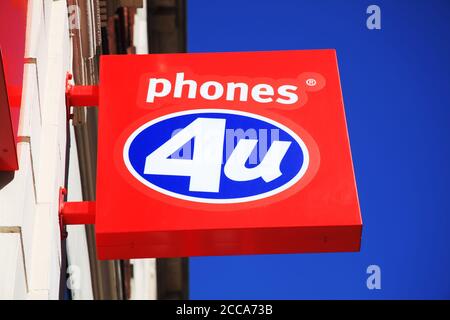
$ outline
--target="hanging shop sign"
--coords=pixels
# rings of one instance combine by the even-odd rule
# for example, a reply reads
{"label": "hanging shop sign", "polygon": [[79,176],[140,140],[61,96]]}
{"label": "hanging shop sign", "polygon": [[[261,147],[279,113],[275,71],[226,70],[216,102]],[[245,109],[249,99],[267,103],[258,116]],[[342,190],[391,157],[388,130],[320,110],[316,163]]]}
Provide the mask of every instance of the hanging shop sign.
{"label": "hanging shop sign", "polygon": [[102,259],[120,259],[146,257],[178,257],[182,256],[359,251],[362,226],[338,72],[335,50],[302,51],[102,56],[100,66],[97,196],[95,222],[98,256]]}

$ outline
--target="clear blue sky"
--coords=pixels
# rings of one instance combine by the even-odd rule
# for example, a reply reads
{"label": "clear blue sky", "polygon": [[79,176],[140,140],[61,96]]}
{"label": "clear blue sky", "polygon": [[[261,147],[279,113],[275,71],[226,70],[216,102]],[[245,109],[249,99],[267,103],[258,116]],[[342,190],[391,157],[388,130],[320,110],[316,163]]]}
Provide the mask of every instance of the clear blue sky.
{"label": "clear blue sky", "polygon": [[[240,51],[333,48],[337,51],[350,139],[364,225],[361,253],[202,257],[190,259],[190,298],[195,299],[299,299],[358,298],[367,299],[450,298],[450,21],[450,0],[420,0],[352,1],[296,0],[288,1],[246,0],[188,0],[188,52]],[[381,267],[381,290],[368,290],[366,286],[366,267],[372,263]],[[366,25],[366,9],[372,3],[381,7],[381,30],[367,30]]]}

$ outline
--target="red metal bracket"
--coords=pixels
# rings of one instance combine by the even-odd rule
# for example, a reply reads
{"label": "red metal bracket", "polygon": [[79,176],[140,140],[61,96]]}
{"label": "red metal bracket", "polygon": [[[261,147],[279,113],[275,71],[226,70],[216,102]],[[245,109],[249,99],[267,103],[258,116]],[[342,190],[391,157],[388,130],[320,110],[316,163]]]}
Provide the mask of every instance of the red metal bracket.
{"label": "red metal bracket", "polygon": [[[66,225],[81,224],[95,224],[95,202],[88,201],[82,202],[65,202],[65,197],[67,193],[66,188],[60,188],[59,195],[59,220],[61,236],[63,238],[67,237]],[[98,106],[99,100],[99,89],[97,85],[89,86],[80,86],[71,84],[70,81],[73,77],[71,73],[66,73],[66,80],[65,92],[66,96],[66,108],[67,120],[71,119],[70,107],[87,107]]]}
{"label": "red metal bracket", "polygon": [[66,225],[89,224],[94,224],[95,220],[96,206],[95,201],[69,202],[65,202],[65,197],[67,193],[66,188],[60,188],[59,197],[59,219],[61,234],[62,239],[67,237]]}
{"label": "red metal bracket", "polygon": [[99,102],[99,87],[96,85],[83,86],[79,85],[73,85],[69,82],[73,77],[71,73],[67,73],[66,78],[66,103],[68,119],[72,118],[70,117],[70,107],[87,107],[98,106]]}

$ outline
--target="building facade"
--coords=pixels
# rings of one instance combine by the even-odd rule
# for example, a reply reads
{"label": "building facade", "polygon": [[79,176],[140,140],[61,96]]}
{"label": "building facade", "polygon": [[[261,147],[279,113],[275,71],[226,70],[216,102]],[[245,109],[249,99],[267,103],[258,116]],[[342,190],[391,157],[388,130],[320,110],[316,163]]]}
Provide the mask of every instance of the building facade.
{"label": "building facade", "polygon": [[[95,200],[97,108],[76,108],[68,121],[66,106],[66,82],[70,73],[69,83],[79,85],[93,85],[98,83],[99,59],[100,54],[144,54],[150,52],[185,52],[185,3],[174,0],[147,1],[139,0],[108,1],[90,0],[24,0],[26,15],[26,30],[22,90],[17,133],[17,148],[18,170],[0,172],[0,299],[168,299],[187,298],[187,259],[150,259],[110,261],[100,261],[96,259],[94,228],[89,225],[67,226],[67,237],[61,232],[58,212],[61,186],[67,189],[67,201]],[[0,10],[0,18],[7,12]],[[14,6],[18,1],[9,1]]]}

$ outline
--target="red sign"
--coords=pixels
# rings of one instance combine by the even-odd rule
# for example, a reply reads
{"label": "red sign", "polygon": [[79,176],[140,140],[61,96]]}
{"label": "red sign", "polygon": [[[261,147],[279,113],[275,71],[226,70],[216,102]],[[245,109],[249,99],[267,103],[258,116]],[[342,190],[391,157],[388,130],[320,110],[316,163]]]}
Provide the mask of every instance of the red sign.
{"label": "red sign", "polygon": [[20,110],[24,63],[25,42],[26,28],[27,0],[4,0],[0,2],[0,171],[10,171],[18,169],[18,164],[16,146]]}
{"label": "red sign", "polygon": [[353,251],[359,251],[362,226],[335,54],[334,50],[194,54],[161,54],[125,56],[101,56],[100,76],[96,228],[99,259],[119,259],[147,257]]}

